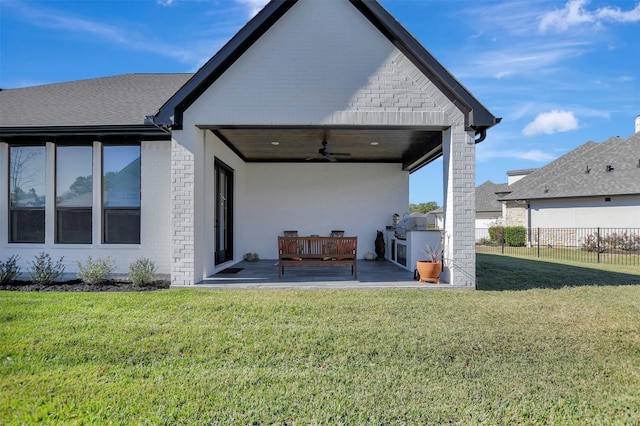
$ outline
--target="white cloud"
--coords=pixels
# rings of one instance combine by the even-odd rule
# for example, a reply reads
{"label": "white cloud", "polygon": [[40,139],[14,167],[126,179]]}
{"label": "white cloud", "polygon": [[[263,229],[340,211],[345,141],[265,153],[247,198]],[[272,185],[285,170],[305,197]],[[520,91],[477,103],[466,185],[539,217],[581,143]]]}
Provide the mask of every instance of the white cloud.
{"label": "white cloud", "polygon": [[551,134],[579,129],[578,119],[574,116],[573,112],[566,111],[552,110],[552,111],[539,114],[533,121],[526,125],[522,131],[522,134],[526,136],[531,136],[543,133],[546,134]]}
{"label": "white cloud", "polygon": [[471,61],[473,66],[469,67],[469,61],[464,64],[464,69],[456,73],[457,76],[490,76],[498,80],[508,78],[526,75],[539,76],[541,72],[546,72],[563,63],[568,59],[578,57],[583,54],[586,44],[580,41],[562,40],[557,42],[539,43],[528,42],[519,44],[501,49],[487,50],[482,55]]}
{"label": "white cloud", "polygon": [[608,20],[620,22],[640,22],[640,1],[634,9],[626,12],[622,11],[618,8],[607,7],[597,10],[596,13],[597,18],[604,20]]}
{"label": "white cloud", "polygon": [[634,9],[627,11],[623,11],[617,7],[604,7],[591,11],[587,10],[588,0],[569,0],[565,5],[563,9],[557,9],[542,16],[539,25],[539,31],[543,33],[549,30],[554,30],[558,32],[565,32],[571,27],[587,23],[597,25],[602,25],[605,21],[622,22],[636,22],[640,21],[640,3],[638,3]]}
{"label": "white cloud", "polygon": [[[93,19],[57,10],[40,7],[34,7],[26,3],[17,3],[15,7],[20,11],[26,22],[35,26],[52,29],[79,37],[91,37],[110,44],[124,46],[130,50],[146,52],[175,59],[183,63],[196,63],[203,55],[203,51],[210,53],[215,42],[210,42],[200,50],[191,50],[181,47],[177,48],[159,40],[155,40],[149,34],[128,27],[113,25]],[[173,0],[158,0],[167,5]],[[222,45],[219,41],[217,44]]]}
{"label": "white cloud", "polygon": [[256,15],[268,2],[270,0],[234,0],[238,3],[244,6],[248,7],[249,12],[249,16],[252,17]]}
{"label": "white cloud", "polygon": [[159,5],[166,6],[171,6],[174,2],[176,0],[156,0]]}
{"label": "white cloud", "polygon": [[555,156],[540,150],[528,150],[530,151],[519,152],[517,158],[529,160],[537,162],[547,162],[551,160],[555,159]]}

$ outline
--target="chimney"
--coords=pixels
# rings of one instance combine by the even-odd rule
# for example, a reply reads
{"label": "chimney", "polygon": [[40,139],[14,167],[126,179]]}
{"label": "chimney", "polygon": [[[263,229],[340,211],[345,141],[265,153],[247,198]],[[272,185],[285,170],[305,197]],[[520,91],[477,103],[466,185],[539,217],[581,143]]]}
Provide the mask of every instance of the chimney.
{"label": "chimney", "polygon": [[635,117],[635,133],[640,133],[640,115],[639,115]]}

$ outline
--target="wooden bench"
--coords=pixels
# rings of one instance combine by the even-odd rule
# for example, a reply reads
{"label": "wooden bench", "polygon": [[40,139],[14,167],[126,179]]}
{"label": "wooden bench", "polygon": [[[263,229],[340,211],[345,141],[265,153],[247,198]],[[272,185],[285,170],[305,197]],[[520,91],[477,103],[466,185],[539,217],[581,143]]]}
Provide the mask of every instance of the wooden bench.
{"label": "wooden bench", "polygon": [[284,266],[351,266],[351,274],[357,279],[357,267],[356,263],[357,243],[357,237],[323,237],[315,236],[305,237],[301,236],[295,237],[284,237],[278,236],[279,260],[279,276],[284,275]]}

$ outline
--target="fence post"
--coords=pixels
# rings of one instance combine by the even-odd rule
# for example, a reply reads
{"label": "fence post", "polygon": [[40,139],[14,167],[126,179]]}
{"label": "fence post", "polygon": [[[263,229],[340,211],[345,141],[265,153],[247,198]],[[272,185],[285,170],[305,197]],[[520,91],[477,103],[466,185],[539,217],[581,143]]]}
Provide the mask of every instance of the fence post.
{"label": "fence post", "polygon": [[503,254],[504,256],[505,248],[505,239],[506,241],[505,231],[503,230],[502,236],[501,240],[502,240],[501,254]]}
{"label": "fence post", "polygon": [[538,226],[537,231],[537,253],[538,259],[540,256],[540,229]]}
{"label": "fence post", "polygon": [[597,248],[597,262],[599,265],[600,261],[600,227],[598,227],[596,232]]}

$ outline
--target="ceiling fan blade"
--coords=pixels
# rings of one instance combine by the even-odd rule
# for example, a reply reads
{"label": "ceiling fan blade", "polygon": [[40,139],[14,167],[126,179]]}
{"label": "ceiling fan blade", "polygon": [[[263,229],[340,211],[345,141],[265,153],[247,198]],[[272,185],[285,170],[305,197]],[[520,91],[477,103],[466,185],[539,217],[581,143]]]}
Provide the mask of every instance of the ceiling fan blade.
{"label": "ceiling fan blade", "polygon": [[310,160],[318,158],[324,158],[332,162],[337,162],[336,156],[350,156],[350,153],[333,153],[329,151],[328,143],[326,138],[326,134],[322,141],[321,147],[318,151],[318,153],[313,156],[306,159],[306,160]]}

